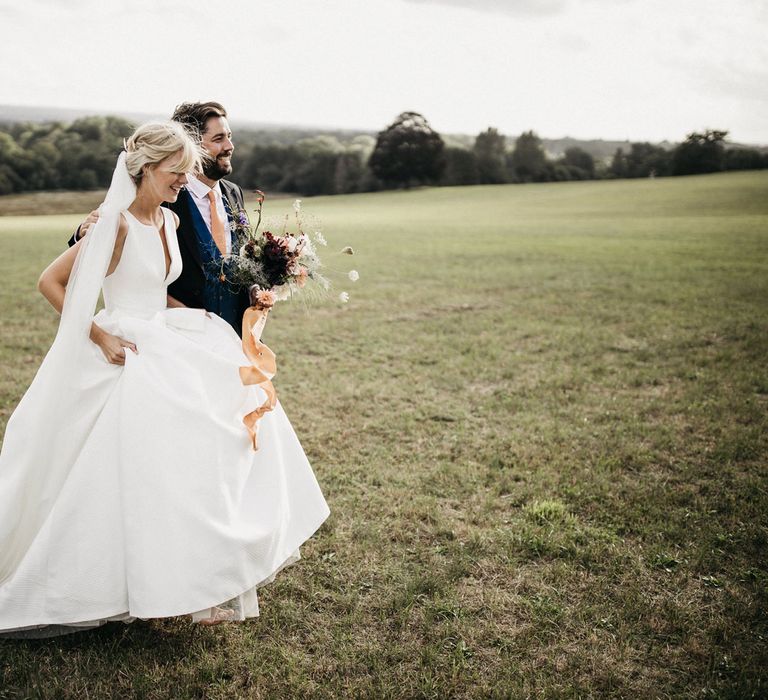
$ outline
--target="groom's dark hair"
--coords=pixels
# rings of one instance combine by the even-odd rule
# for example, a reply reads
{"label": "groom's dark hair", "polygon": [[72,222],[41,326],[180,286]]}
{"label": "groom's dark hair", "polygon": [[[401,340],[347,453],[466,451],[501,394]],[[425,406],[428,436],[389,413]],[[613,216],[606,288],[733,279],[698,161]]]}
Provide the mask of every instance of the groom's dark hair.
{"label": "groom's dark hair", "polygon": [[224,107],[219,103],[213,101],[205,102],[183,103],[177,106],[172,116],[172,120],[180,123],[200,136],[204,133],[206,122],[212,117],[227,117],[227,113]]}

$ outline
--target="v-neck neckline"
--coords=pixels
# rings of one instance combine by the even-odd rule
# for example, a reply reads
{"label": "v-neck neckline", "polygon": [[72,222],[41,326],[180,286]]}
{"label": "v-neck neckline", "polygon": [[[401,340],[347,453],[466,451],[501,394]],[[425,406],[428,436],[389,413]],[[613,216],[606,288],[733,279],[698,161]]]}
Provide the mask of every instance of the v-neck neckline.
{"label": "v-neck neckline", "polygon": [[[171,243],[168,236],[167,215],[162,209],[162,226],[159,228],[153,224],[146,224],[140,221],[133,213],[126,209],[125,212],[130,215],[133,220],[142,227],[153,229],[158,235],[158,239],[161,235],[165,242],[165,246],[160,241],[163,261],[163,268],[165,272],[163,281],[165,284],[170,276],[173,265],[173,256],[171,247]],[[166,247],[168,252],[168,261],[167,268],[165,257]]]}

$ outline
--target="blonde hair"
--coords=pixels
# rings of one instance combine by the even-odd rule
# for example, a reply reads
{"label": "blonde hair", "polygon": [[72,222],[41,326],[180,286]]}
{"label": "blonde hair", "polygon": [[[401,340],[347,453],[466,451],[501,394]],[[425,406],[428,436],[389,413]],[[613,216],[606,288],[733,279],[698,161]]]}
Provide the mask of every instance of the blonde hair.
{"label": "blonde hair", "polygon": [[202,152],[200,147],[180,123],[170,122],[152,122],[141,125],[135,131],[125,142],[126,156],[126,167],[137,185],[141,182],[145,167],[156,165],[169,156],[180,153],[181,157],[177,167],[179,172],[193,172],[201,170]]}

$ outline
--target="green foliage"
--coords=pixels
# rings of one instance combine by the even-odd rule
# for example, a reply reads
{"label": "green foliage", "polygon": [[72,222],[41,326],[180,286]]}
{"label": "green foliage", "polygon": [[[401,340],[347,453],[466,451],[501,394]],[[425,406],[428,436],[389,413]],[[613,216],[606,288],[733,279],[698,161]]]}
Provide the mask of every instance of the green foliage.
{"label": "green foliage", "polygon": [[768,168],[768,153],[761,153],[755,149],[743,148],[731,148],[726,150],[725,155],[724,170],[755,170]]}
{"label": "green foliage", "polygon": [[521,134],[518,138],[509,159],[509,167],[515,179],[524,182],[543,180],[546,169],[547,161],[541,140],[537,134],[531,130]]}
{"label": "green foliage", "polygon": [[566,505],[562,501],[554,500],[543,500],[541,501],[535,501],[527,505],[524,510],[526,517],[530,520],[539,524],[549,524],[554,525],[569,521],[569,516]]}
{"label": "green foliage", "polygon": [[697,174],[703,173],[718,172],[724,169],[725,161],[725,149],[724,142],[728,131],[708,130],[703,133],[693,132],[688,135],[685,141],[675,148],[672,158],[672,173],[676,175]]}
{"label": "green foliage", "polygon": [[614,177],[627,178],[662,176],[670,174],[672,156],[670,152],[661,147],[646,142],[640,143],[631,143],[630,151],[626,154],[619,148],[614,155],[609,170]]}
{"label": "green foliage", "polygon": [[570,179],[592,179],[595,174],[595,167],[594,158],[588,153],[582,149],[577,147],[571,147],[566,150],[562,160],[562,164],[570,168],[575,169],[575,175],[581,174],[581,177],[574,177]]}
{"label": "green foliage", "polygon": [[[143,621],[41,642],[0,642],[0,698],[319,698],[758,698],[766,695],[768,659],[768,365],[766,237],[768,233],[768,173],[743,172],[692,177],[428,189],[312,199],[304,205],[322,220],[330,251],[351,243],[360,277],[349,305],[316,307],[309,315],[300,304],[274,307],[264,339],[279,354],[276,387],[329,501],[332,516],[302,550],[302,559],[260,592],[261,617],[240,626],[194,629],[187,620]],[[77,216],[0,217],[0,430],[33,376],[55,333],[55,316],[35,290],[37,277],[81,217]],[[290,211],[289,203],[268,199],[267,216]]]}
{"label": "green foliage", "polygon": [[497,129],[490,127],[477,136],[473,147],[473,151],[476,157],[479,184],[499,184],[508,181],[506,169],[506,139]]}
{"label": "green foliage", "polygon": [[93,116],[79,119],[66,126],[60,123],[36,124],[16,124],[0,130],[0,154],[0,194],[25,191],[67,189],[74,190],[85,190],[108,186],[117,156],[122,147],[123,141],[133,130],[133,126],[122,118]]}
{"label": "green foliage", "polygon": [[[435,133],[420,114],[404,113],[376,139],[370,134],[339,130],[318,131],[309,129],[238,129],[235,135],[236,151],[231,179],[247,189],[315,195],[370,192],[392,187],[427,183],[454,186],[511,182],[584,180],[595,178],[627,178],[659,176],[716,169],[743,170],[768,168],[768,154],[742,147],[724,150],[723,141],[726,131],[692,135],[674,151],[648,143],[633,143],[617,149],[608,165],[605,155],[610,142],[594,141],[575,147],[573,138],[545,142],[557,152],[565,148],[563,158],[548,161],[543,142],[532,130],[520,135],[512,152],[508,152],[505,136],[491,126],[474,137],[455,135],[444,138]],[[106,187],[123,140],[132,130],[132,124],[117,117],[87,117],[65,125],[61,123],[0,125],[0,195],[31,191],[62,190],[92,190]]]}
{"label": "green foliage", "polygon": [[444,153],[446,165],[441,181],[442,185],[471,185],[478,184],[479,180],[478,163],[477,157],[474,151],[460,147],[450,146],[445,148]]}
{"label": "green foliage", "polygon": [[388,186],[405,187],[415,184],[430,184],[438,181],[445,167],[445,161],[443,155],[444,143],[440,135],[432,129],[428,122],[421,114],[414,112],[402,112],[392,124],[378,134],[376,144],[368,163],[374,175]]}
{"label": "green foliage", "polygon": [[320,136],[315,139],[306,139],[296,144],[286,146],[273,144],[268,146],[254,145],[246,155],[242,155],[232,178],[246,189],[258,189],[275,192],[296,192],[307,195],[332,194],[343,194],[366,190],[379,189],[364,164],[369,153],[363,144],[355,143],[347,146]]}

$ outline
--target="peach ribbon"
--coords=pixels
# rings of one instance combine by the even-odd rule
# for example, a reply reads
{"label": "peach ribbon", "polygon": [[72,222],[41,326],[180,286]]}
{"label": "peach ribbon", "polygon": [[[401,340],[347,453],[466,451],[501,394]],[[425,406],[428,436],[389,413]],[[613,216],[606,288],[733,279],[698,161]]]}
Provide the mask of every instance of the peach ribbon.
{"label": "peach ribbon", "polygon": [[212,237],[222,256],[226,256],[227,252],[226,245],[226,231],[223,222],[218,213],[216,198],[213,190],[209,190],[208,195],[210,206],[211,230]]}
{"label": "peach ribbon", "polygon": [[239,368],[241,380],[244,385],[257,385],[265,391],[267,398],[262,405],[244,417],[243,421],[249,433],[254,451],[258,450],[257,429],[257,422],[263,415],[272,410],[276,404],[277,396],[276,391],[270,380],[276,375],[276,356],[266,345],[260,342],[261,334],[270,309],[260,309],[252,305],[244,312],[242,330],[242,342],[244,353],[252,365]]}

